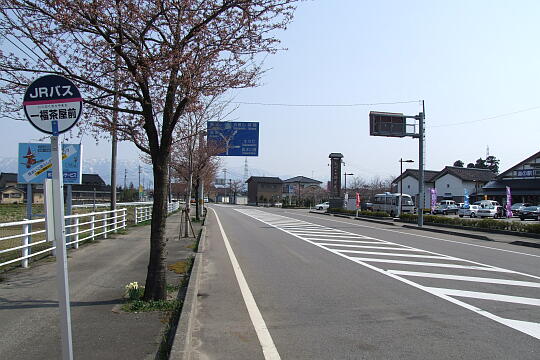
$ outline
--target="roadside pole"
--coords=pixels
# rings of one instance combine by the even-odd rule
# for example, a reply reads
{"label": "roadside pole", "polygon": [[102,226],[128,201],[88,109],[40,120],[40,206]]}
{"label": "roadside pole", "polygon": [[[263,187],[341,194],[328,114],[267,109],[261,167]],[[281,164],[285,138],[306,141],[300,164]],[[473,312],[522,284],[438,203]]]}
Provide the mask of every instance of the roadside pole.
{"label": "roadside pole", "polygon": [[56,242],[57,276],[58,291],[60,315],[60,324],[62,343],[62,352],[64,360],[73,360],[73,352],[70,307],[69,287],[67,261],[64,220],[63,176],[61,156],[62,156],[59,144],[59,140],[58,136],[52,136],[51,141],[52,169],[53,173],[52,180],[53,210],[54,233]]}
{"label": "roadside pole", "polygon": [[[410,137],[419,139],[419,173],[418,180],[419,184],[418,201],[417,205],[418,211],[418,226],[423,227],[423,211],[425,206],[424,189],[424,162],[425,122],[425,107],[424,100],[422,100],[422,112],[414,116],[409,116],[402,113],[380,112],[370,111],[369,115],[370,125],[370,136],[400,137]],[[415,124],[407,123],[407,119],[414,119],[415,122],[418,121],[418,133],[415,132],[416,128]],[[400,216],[401,214],[401,205],[402,197],[400,194]],[[408,131],[409,127],[413,127],[413,132]]]}
{"label": "roadside pole", "polygon": [[56,243],[56,255],[57,284],[59,303],[61,342],[62,346],[62,360],[73,360],[73,350],[71,324],[70,304],[66,242],[63,184],[62,151],[58,135],[70,130],[78,121],[82,112],[82,97],[75,84],[66,78],[56,75],[46,75],[35,80],[28,86],[23,99],[23,106],[26,117],[31,124],[40,131],[51,136],[51,165],[52,179],[46,179],[44,185],[46,200],[46,229],[47,239]]}
{"label": "roadside pole", "polygon": [[419,116],[419,152],[419,199],[418,226],[421,227],[423,226],[423,212],[425,207],[424,190],[424,143],[425,139],[424,130],[424,122],[425,116],[424,112],[425,110],[424,105],[424,101],[422,101],[423,107],[423,112]]}
{"label": "roadside pole", "polygon": [[[33,198],[32,185],[31,183],[27,183],[27,209],[26,207],[27,213],[27,218],[28,220],[32,220],[33,215],[32,210]],[[28,224],[28,232],[31,233],[32,231],[32,224]],[[32,237],[30,234],[28,237],[28,243],[30,244],[32,241]],[[28,255],[32,254],[31,253],[32,248],[28,246]]]}

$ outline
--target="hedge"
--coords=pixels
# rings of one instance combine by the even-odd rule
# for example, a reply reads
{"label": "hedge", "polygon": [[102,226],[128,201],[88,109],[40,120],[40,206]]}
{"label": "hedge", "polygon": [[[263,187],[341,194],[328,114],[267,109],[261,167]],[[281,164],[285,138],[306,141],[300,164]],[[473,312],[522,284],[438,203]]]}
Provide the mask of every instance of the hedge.
{"label": "hedge", "polygon": [[[358,211],[358,215],[374,217],[379,217],[381,218],[390,217],[389,213],[383,212],[377,212],[364,210],[362,211]],[[357,214],[357,210],[349,210],[338,208],[331,208],[327,211],[333,213],[339,213],[344,214],[351,215],[355,216]]]}
{"label": "hedge", "polygon": [[[540,234],[540,224],[528,224],[523,222],[513,221],[508,221],[489,219],[466,219],[449,217],[432,215],[424,215],[424,223],[445,224],[467,227],[473,227],[485,229],[503,230],[528,233]],[[418,217],[414,214],[402,214],[399,219],[409,222],[417,222]]]}

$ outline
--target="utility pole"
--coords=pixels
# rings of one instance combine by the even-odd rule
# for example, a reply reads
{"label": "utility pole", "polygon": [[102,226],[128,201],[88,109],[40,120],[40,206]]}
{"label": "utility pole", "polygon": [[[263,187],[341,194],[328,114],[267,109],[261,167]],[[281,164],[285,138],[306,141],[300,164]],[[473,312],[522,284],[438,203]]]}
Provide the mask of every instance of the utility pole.
{"label": "utility pole", "polygon": [[125,169],[124,180],[124,189],[128,188],[127,187],[127,169]]}
{"label": "utility pole", "polygon": [[424,143],[425,139],[424,130],[425,108],[424,104],[424,100],[422,100],[422,104],[423,110],[419,117],[419,208],[420,210],[418,214],[418,226],[421,227],[423,226],[423,214],[425,206],[424,191]]}
{"label": "utility pole", "polygon": [[224,179],[224,194],[223,203],[225,199],[225,198],[227,194],[226,187],[226,179],[227,169],[225,168],[223,169]]}
{"label": "utility pole", "polygon": [[229,205],[231,203],[230,198],[233,193],[232,190],[232,179],[229,179],[229,197],[228,201]]}
{"label": "utility pole", "polygon": [[138,200],[141,201],[141,171],[141,167],[139,164],[138,171]]}

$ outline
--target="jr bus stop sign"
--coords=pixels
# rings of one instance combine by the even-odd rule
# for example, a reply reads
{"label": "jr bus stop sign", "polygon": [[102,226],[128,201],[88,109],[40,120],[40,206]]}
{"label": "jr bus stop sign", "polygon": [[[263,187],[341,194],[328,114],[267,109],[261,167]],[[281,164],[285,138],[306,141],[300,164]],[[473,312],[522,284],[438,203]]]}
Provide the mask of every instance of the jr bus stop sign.
{"label": "jr bus stop sign", "polygon": [[25,93],[23,103],[25,114],[27,118],[33,126],[42,132],[56,136],[59,134],[67,131],[75,125],[79,119],[82,112],[82,98],[79,91],[73,82],[61,76],[55,75],[46,75],[35,80],[27,89]]}

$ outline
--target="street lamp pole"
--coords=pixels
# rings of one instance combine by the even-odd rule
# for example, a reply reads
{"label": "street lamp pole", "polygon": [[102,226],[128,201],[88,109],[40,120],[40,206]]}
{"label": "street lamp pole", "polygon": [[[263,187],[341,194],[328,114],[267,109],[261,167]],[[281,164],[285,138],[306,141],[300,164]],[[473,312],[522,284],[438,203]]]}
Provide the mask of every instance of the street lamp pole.
{"label": "street lamp pole", "polygon": [[400,201],[399,210],[399,214],[398,216],[402,214],[402,197],[403,193],[402,188],[402,178],[403,172],[402,168],[403,166],[403,162],[411,163],[415,161],[411,160],[403,160],[401,157],[399,161],[400,163],[400,196],[399,203]]}

